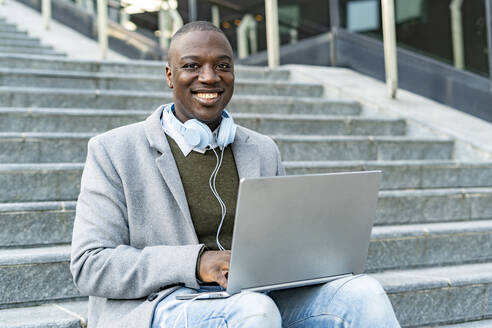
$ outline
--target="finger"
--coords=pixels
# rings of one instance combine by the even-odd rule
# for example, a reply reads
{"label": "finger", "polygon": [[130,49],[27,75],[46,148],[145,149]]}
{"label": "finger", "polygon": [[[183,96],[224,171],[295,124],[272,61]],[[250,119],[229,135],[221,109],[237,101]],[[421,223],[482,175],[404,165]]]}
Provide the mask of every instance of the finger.
{"label": "finger", "polygon": [[221,273],[219,273],[217,277],[216,282],[222,287],[226,289],[227,287],[227,279],[225,275]]}

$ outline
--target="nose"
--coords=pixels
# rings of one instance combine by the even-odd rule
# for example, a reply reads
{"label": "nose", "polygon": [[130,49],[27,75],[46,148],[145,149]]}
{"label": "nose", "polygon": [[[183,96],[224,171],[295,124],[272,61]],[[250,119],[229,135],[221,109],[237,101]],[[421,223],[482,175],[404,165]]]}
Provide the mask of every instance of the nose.
{"label": "nose", "polygon": [[199,82],[206,84],[213,84],[219,81],[220,79],[219,75],[218,75],[213,66],[209,65],[203,65],[200,71],[198,78]]}

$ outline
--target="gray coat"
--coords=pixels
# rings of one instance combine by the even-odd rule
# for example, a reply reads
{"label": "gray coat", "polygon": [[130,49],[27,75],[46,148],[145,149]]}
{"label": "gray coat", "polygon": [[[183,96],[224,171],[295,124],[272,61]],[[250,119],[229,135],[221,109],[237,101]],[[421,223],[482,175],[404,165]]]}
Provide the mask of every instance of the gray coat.
{"label": "gray coat", "polygon": [[[70,268],[76,285],[83,295],[89,295],[89,327],[150,327],[155,304],[178,287],[171,287],[179,283],[192,288],[198,287],[195,275],[197,256],[201,246],[195,233],[182,183],[168,143],[160,126],[162,106],[144,121],[115,129],[95,137],[89,141],[87,160],[82,177],[81,190],[77,204],[73,236]],[[239,126],[232,147],[238,171],[239,177],[271,176],[284,174],[278,149],[270,138]]]}

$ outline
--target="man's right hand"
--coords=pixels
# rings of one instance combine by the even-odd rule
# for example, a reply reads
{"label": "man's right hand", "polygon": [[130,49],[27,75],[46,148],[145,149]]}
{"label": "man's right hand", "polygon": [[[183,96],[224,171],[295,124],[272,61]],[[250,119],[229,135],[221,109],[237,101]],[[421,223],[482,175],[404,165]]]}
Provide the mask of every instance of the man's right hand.
{"label": "man's right hand", "polygon": [[229,268],[231,253],[230,251],[204,251],[200,258],[199,273],[199,279],[204,282],[210,283],[215,282],[224,288],[227,288],[227,277],[229,270]]}

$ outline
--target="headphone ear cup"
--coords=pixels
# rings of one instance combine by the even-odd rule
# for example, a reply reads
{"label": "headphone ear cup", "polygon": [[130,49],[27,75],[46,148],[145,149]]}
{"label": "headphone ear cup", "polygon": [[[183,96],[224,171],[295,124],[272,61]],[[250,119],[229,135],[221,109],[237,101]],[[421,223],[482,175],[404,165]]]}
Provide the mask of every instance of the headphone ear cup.
{"label": "headphone ear cup", "polygon": [[217,138],[217,143],[219,147],[224,148],[228,146],[230,144],[234,142],[235,135],[236,131],[236,126],[233,120],[227,112],[222,119],[219,131]]}
{"label": "headphone ear cup", "polygon": [[185,129],[183,135],[186,141],[191,145],[200,149],[203,149],[211,143],[213,139],[213,135],[209,127],[195,119],[191,119],[186,121],[183,125]]}

